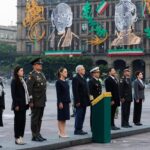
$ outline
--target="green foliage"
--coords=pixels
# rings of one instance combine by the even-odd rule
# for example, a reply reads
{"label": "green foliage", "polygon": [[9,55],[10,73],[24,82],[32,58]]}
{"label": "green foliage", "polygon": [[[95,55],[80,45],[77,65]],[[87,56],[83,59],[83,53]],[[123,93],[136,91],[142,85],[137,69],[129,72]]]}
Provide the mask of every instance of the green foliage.
{"label": "green foliage", "polygon": [[[88,73],[91,68],[93,64],[93,60],[91,58],[83,56],[84,57],[54,57],[44,56],[42,57],[43,63],[43,71],[45,74],[47,79],[50,80],[54,80],[56,79],[56,75],[57,71],[60,67],[66,67],[68,69],[69,77],[71,78],[75,70],[75,67],[80,64],[85,66],[87,73]],[[30,62],[36,57],[31,56],[27,56],[25,57],[19,57],[16,59],[16,63],[15,65],[19,64],[20,65],[24,67],[25,73],[27,76],[32,69],[32,65],[31,67]]]}
{"label": "green foliage", "polygon": [[4,43],[1,43],[0,46],[0,54],[3,55],[1,54],[6,55],[10,53],[15,53],[16,51],[16,46],[9,45]]}
{"label": "green foliage", "polygon": [[15,65],[19,65],[23,67],[24,67],[25,75],[27,75],[32,69],[32,67],[30,63],[32,60],[36,58],[36,56],[19,56],[21,57],[17,57],[14,65],[17,66]]}
{"label": "green foliage", "polygon": [[101,72],[101,78],[104,79],[107,77],[108,66],[106,65],[99,65],[99,68]]}
{"label": "green foliage", "polygon": [[10,73],[11,67],[15,60],[16,46],[9,45],[5,43],[0,43],[0,69],[1,67],[0,71],[0,74],[3,75],[8,75],[6,74]]}

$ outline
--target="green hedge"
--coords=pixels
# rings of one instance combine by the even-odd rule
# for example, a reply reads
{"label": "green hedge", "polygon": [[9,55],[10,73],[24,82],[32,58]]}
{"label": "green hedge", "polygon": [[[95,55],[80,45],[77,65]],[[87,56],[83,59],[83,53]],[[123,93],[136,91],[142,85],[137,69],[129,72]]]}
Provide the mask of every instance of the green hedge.
{"label": "green hedge", "polygon": [[[44,56],[42,57],[43,63],[43,72],[45,73],[46,77],[49,81],[51,80],[55,80],[56,78],[56,73],[58,69],[58,68],[62,67],[66,67],[68,70],[70,79],[72,77],[75,70],[75,67],[80,64],[84,65],[86,69],[88,75],[89,70],[90,70],[93,65],[93,61],[92,58],[84,56],[80,57],[56,57]],[[24,56],[22,57],[17,57],[16,60],[15,65],[19,64],[20,65],[24,67],[25,72],[26,76],[32,70],[32,66],[30,64],[31,61],[37,57],[31,56]]]}

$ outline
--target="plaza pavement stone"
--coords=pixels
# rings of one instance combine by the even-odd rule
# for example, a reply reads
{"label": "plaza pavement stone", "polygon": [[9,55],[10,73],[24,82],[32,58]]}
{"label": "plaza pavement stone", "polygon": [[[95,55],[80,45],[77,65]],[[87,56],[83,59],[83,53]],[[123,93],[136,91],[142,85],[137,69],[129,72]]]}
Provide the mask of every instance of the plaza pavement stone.
{"label": "plaza pavement stone", "polygon": [[[57,119],[56,98],[56,93],[54,84],[50,84],[52,85],[48,85],[47,94],[47,102],[44,114],[41,132],[43,137],[47,138],[47,141],[41,142],[35,142],[31,141],[30,119],[30,110],[27,111],[27,117],[25,133],[24,139],[25,145],[17,145],[15,144],[14,135],[14,131],[13,126],[14,122],[13,120],[14,114],[13,116],[13,111],[11,111],[11,105],[12,101],[11,96],[10,87],[9,85],[5,85],[6,98],[6,109],[4,112],[4,127],[0,128],[0,144],[4,147],[0,149],[7,150],[23,149],[26,150],[50,150],[59,149],[72,146],[90,143],[92,142],[91,138],[90,125],[90,109],[88,108],[86,115],[84,126],[84,130],[88,132],[90,134],[82,136],[73,135],[74,129],[74,118],[71,118],[71,120],[67,121],[67,125],[66,129],[68,134],[71,137],[64,139],[58,137]],[[134,128],[121,128],[121,130],[115,131],[112,132],[112,139],[117,138],[148,132],[150,131],[150,116],[149,118],[150,110],[150,99],[149,101],[150,95],[150,89],[146,89],[146,95],[145,93],[146,99],[143,105],[142,120],[143,126],[138,127],[133,125],[132,121],[133,117],[133,104],[132,102],[131,111],[130,122],[133,127]],[[120,127],[120,119],[121,121],[120,114],[120,108],[119,110],[119,118],[114,121],[116,121],[116,125]],[[71,111],[72,113],[72,108]]]}

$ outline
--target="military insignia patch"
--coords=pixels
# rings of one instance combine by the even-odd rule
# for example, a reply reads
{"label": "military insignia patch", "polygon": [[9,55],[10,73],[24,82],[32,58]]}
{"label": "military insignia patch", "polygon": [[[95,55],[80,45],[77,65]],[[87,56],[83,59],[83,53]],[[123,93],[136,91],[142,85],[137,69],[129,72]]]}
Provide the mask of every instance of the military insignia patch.
{"label": "military insignia patch", "polygon": [[121,83],[124,81],[121,79],[120,82]]}

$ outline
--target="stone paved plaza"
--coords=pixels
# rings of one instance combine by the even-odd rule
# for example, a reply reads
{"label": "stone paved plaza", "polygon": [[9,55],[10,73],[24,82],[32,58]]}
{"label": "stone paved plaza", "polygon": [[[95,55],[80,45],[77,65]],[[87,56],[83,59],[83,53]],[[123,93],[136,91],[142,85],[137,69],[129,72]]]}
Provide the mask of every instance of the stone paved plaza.
{"label": "stone paved plaza", "polygon": [[[57,122],[56,100],[56,98],[55,88],[54,84],[50,84],[52,85],[48,85],[47,94],[47,104],[45,109],[44,118],[43,116],[42,132],[41,130],[42,135],[48,139],[46,142],[39,143],[33,142],[31,140],[30,120],[30,110],[27,111],[27,118],[25,134],[25,142],[28,143],[24,146],[19,146],[15,145],[14,138],[13,125],[14,123],[13,118],[14,116],[12,111],[11,110],[11,104],[12,100],[11,98],[10,87],[9,85],[5,85],[6,99],[6,109],[4,112],[4,127],[0,129],[0,145],[4,146],[3,147],[2,149],[11,150],[37,146],[46,145],[47,145],[51,143],[66,141],[62,139],[59,139],[58,135]],[[146,89],[146,99],[143,105],[142,123],[149,126],[150,124],[150,116],[149,118],[150,112],[150,99],[149,101],[150,95],[150,89]],[[73,134],[74,130],[74,118],[71,118],[71,120],[67,122],[67,131],[71,138],[78,139],[78,136],[74,136]],[[88,131],[89,135],[87,136],[91,136],[90,130],[89,117],[89,108],[88,108],[84,125],[84,131]],[[118,119],[116,119],[116,125],[120,126],[120,114]],[[131,112],[131,114],[130,121],[132,125],[132,117],[133,105],[132,103]],[[137,128],[134,125],[133,128]],[[126,129],[120,129],[124,131]],[[115,145],[113,143],[109,145]],[[72,113],[72,108],[71,111]]]}

